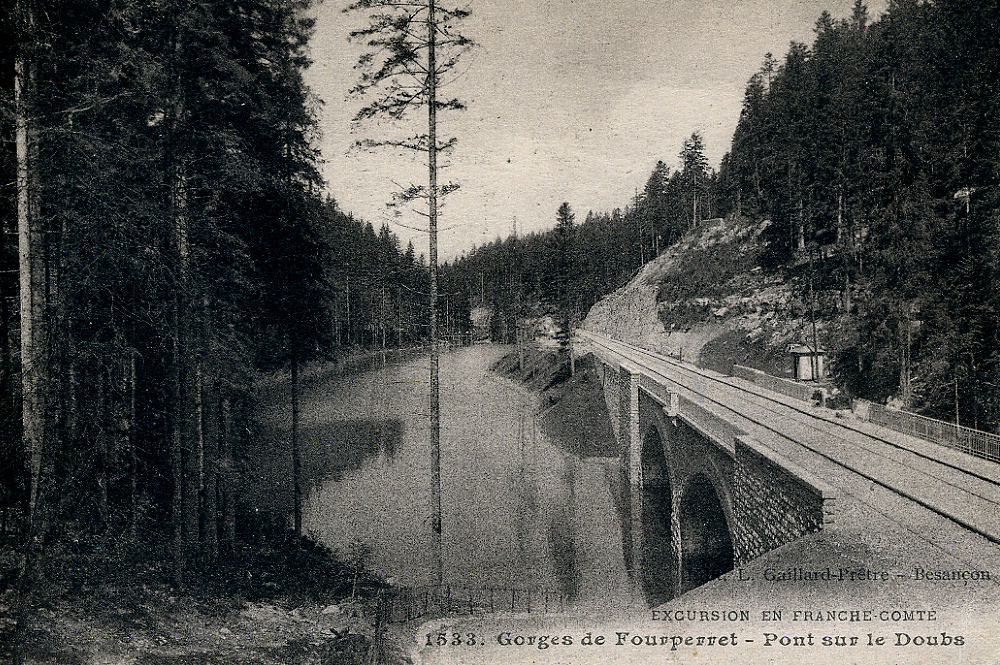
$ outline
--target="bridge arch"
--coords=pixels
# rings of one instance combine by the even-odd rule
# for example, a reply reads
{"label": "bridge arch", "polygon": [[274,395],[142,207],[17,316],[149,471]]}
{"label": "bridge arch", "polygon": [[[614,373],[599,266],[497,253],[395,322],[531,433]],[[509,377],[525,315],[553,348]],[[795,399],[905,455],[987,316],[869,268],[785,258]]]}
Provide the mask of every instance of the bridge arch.
{"label": "bridge arch", "polygon": [[670,487],[672,480],[672,469],[667,459],[669,444],[669,440],[658,423],[654,421],[647,429],[643,437],[640,457],[642,469],[642,487],[651,489],[663,486]]}
{"label": "bridge arch", "polygon": [[681,591],[685,592],[731,571],[734,566],[734,551],[732,534],[723,501],[724,493],[720,493],[709,477],[703,473],[697,473],[689,479],[680,500],[679,512],[681,555]]}
{"label": "bridge arch", "polygon": [[667,458],[666,442],[657,423],[652,423],[642,440],[641,459],[641,541],[639,556],[642,587],[649,601],[655,605],[674,598],[676,590],[677,572],[677,561],[673,520],[674,497],[671,467]]}

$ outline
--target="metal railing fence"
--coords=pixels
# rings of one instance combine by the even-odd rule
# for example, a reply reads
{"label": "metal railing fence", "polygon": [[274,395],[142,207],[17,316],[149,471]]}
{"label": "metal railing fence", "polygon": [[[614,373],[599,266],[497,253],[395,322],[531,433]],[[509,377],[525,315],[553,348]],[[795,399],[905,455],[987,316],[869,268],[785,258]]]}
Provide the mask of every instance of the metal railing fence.
{"label": "metal railing fence", "polygon": [[994,462],[1000,462],[1000,435],[971,428],[905,411],[890,408],[863,400],[856,400],[855,413],[863,420],[903,433],[926,439]]}

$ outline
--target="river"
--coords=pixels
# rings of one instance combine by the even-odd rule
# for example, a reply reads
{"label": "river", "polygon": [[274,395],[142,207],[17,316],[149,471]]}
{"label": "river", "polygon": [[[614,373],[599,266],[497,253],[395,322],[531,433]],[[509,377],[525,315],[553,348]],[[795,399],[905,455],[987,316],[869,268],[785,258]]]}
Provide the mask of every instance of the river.
{"label": "river", "polygon": [[[489,369],[510,347],[478,345],[445,352],[441,358],[441,448],[444,581],[455,585],[533,588],[561,592],[577,607],[592,606],[607,611],[615,606],[630,607],[637,602],[624,565],[621,513],[614,499],[619,470],[617,458],[592,456],[574,443],[572,435],[547,434],[540,421],[540,393]],[[368,566],[398,584],[413,586],[432,583],[429,516],[430,468],[427,385],[428,363],[426,357],[397,362],[381,369],[345,376],[314,376],[304,387],[300,412],[307,494],[303,512],[303,527],[321,542],[349,556],[364,552]],[[287,438],[288,409],[279,403],[267,417],[276,439]],[[571,434],[573,422],[558,429]]]}

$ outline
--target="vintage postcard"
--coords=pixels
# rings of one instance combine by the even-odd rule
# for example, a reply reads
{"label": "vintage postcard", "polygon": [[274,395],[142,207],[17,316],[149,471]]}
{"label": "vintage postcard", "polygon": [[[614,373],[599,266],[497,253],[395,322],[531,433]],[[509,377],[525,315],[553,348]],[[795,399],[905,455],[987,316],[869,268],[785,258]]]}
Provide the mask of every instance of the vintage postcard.
{"label": "vintage postcard", "polygon": [[457,664],[972,664],[1000,662],[1000,49],[1000,5],[959,0],[55,0],[2,0],[3,49],[0,283],[0,656],[18,664],[128,665]]}

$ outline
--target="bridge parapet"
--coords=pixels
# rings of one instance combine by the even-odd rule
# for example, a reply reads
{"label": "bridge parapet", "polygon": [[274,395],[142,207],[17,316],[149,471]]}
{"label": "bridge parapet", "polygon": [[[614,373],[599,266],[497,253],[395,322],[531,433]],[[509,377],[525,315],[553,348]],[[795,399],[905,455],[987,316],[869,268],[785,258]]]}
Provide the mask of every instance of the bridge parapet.
{"label": "bridge parapet", "polygon": [[677,398],[678,410],[681,418],[708,440],[716,444],[732,457],[735,453],[733,441],[745,433],[706,405],[687,398],[679,394]]}
{"label": "bridge parapet", "polygon": [[664,407],[665,414],[670,418],[680,418],[707,439],[721,448],[730,456],[734,455],[733,441],[735,437],[745,433],[705,402],[688,398],[662,385],[649,376],[640,375],[640,389]]}
{"label": "bridge parapet", "polygon": [[820,387],[802,383],[789,379],[774,376],[759,370],[739,365],[733,365],[733,372],[734,376],[748,381],[766,389],[797,399],[809,402],[814,400],[814,396],[818,393],[821,407],[826,399],[826,390]]}
{"label": "bridge parapet", "polygon": [[748,436],[735,436],[734,499],[736,564],[740,565],[809,533],[818,531],[834,522],[837,494],[832,487],[804,469]]}

